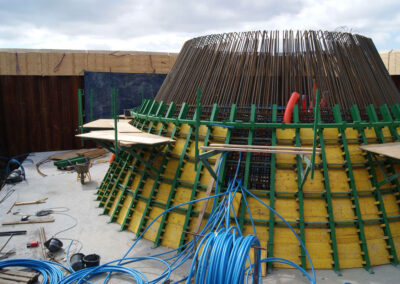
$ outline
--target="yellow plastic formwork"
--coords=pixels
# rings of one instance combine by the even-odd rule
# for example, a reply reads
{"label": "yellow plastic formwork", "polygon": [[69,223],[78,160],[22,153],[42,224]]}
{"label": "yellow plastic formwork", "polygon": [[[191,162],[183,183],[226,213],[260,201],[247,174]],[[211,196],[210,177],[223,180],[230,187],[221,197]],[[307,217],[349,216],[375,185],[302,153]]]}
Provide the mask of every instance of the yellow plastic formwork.
{"label": "yellow plastic formwork", "polygon": [[[171,191],[175,191],[169,207],[189,201],[194,190],[194,199],[205,197],[205,189],[208,185],[211,177],[208,171],[203,166],[198,181],[198,188],[194,189],[189,186],[195,183],[196,173],[194,166],[195,144],[192,138],[188,143],[188,135],[192,127],[186,124],[177,126],[173,123],[169,123],[165,132],[170,133],[178,126],[176,141],[171,147],[161,180],[157,181],[157,190],[151,195],[155,180],[149,176],[140,188],[141,174],[145,169],[143,163],[138,163],[137,169],[128,180],[127,176],[119,182],[123,185],[130,184],[128,194],[118,189],[108,214],[114,214],[116,207],[120,208],[115,219],[120,224],[125,223],[125,228],[136,233],[146,208],[146,202],[151,199],[144,225],[145,227],[167,208],[163,205],[167,204]],[[338,129],[328,128],[323,130],[326,158],[329,169],[329,179],[336,238],[340,268],[363,267],[361,242],[356,224],[357,218],[354,212],[354,203],[351,196],[345,158]],[[288,221],[297,225],[301,222],[299,212],[299,198],[292,198],[299,191],[296,168],[296,156],[288,154],[276,154],[275,189],[275,210]],[[346,129],[345,133],[351,162],[354,166],[353,170],[362,220],[380,219],[383,213],[378,210],[376,198],[370,195],[365,196],[364,192],[371,192],[375,189],[372,184],[366,164],[366,158],[358,147],[361,143],[357,131],[353,129]],[[328,224],[329,216],[323,172],[316,169],[314,179],[308,178],[303,187],[304,223],[309,223]],[[334,262],[330,226],[305,226],[305,245],[313,261],[314,267],[318,269],[331,269]],[[200,210],[203,202],[194,203],[188,220],[186,215],[189,205],[183,206],[181,211],[172,211],[165,220],[160,244],[172,248],[177,248],[182,240],[184,225],[188,221],[186,231],[193,232],[197,221],[197,214]],[[382,224],[370,224],[364,221],[364,230],[371,265],[388,264],[392,256],[389,255]],[[273,256],[288,259],[301,265],[301,249],[298,241],[289,229],[283,226],[275,226],[273,237]],[[247,197],[252,217],[259,221],[255,226],[256,232],[262,246],[267,248],[268,238],[268,224],[271,212],[253,198]],[[400,215],[398,193],[386,193],[382,195],[387,217],[392,219]],[[228,130],[221,127],[200,127],[200,137],[205,137],[210,130],[211,134],[208,143],[223,143]],[[276,129],[277,145],[294,146],[296,133],[294,129]],[[392,220],[389,225],[397,251],[400,256],[400,221]],[[310,147],[314,135],[313,130],[304,128],[299,131],[301,145]],[[161,225],[161,219],[158,219],[143,236],[147,239],[155,241]],[[377,139],[374,129],[365,129],[366,138],[373,144]],[[153,163],[155,167],[161,167],[162,155],[168,146],[165,146]],[[254,232],[250,222],[245,222],[243,231],[246,235]],[[242,201],[239,194],[234,208],[238,210]],[[178,173],[178,182],[173,186],[167,180],[173,180]],[[378,180],[384,179],[379,169],[375,169]],[[121,204],[116,204],[122,194],[127,194]],[[390,138],[390,130],[383,129],[384,136]],[[206,212],[210,213],[213,202],[209,202]],[[267,204],[271,203],[268,197],[260,197]],[[184,161],[179,168],[179,159],[184,154]],[[187,234],[183,240],[188,241],[193,237]],[[144,160],[149,159],[150,153],[144,153]],[[288,267],[283,264],[275,264],[276,267]],[[154,128],[156,132],[162,125],[158,124]],[[392,187],[389,182],[381,188]],[[244,218],[250,218],[250,213],[246,212]],[[317,156],[316,163],[321,163],[321,158]],[[319,196],[322,198],[308,198],[311,196]],[[202,139],[198,145],[205,145]],[[400,170],[400,166],[396,165],[396,171]],[[136,201],[132,199],[136,191]],[[295,232],[300,233],[298,225]],[[215,163],[215,156],[210,162]],[[340,225],[348,222],[348,226]],[[136,162],[133,158],[131,165]]]}

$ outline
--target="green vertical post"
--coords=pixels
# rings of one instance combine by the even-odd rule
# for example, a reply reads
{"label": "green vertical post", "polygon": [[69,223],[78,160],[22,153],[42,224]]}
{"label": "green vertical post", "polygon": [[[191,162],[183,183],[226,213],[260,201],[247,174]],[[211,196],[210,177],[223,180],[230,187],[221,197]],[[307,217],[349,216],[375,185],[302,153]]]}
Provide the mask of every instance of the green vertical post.
{"label": "green vertical post", "polygon": [[321,90],[317,89],[316,96],[316,103],[314,109],[314,124],[313,128],[314,132],[313,143],[313,148],[311,162],[311,179],[313,179],[314,175],[315,162],[316,150],[316,145],[318,133],[317,128],[318,128],[320,112],[319,109],[320,91]]}
{"label": "green vertical post", "polygon": [[[362,257],[364,262],[363,265],[366,270],[372,273],[369,255],[368,250],[366,236],[365,238],[364,224],[359,203],[359,198],[357,193],[357,189],[353,172],[353,167],[351,162],[351,158],[344,128],[340,127],[338,129],[342,142],[345,159],[344,165],[347,166],[347,173],[349,181],[349,185],[351,190],[351,195],[354,206],[355,215],[357,219],[356,223],[358,227],[358,233],[360,241],[361,247],[362,253],[363,251]],[[335,105],[333,108],[333,112],[334,118],[336,123],[343,123],[339,105]]]}
{"label": "green vertical post", "polygon": [[93,121],[93,99],[94,91],[92,88],[90,91],[90,98],[89,113],[89,117],[90,121]]}
{"label": "green vertical post", "polygon": [[115,155],[118,156],[118,151],[119,153],[118,146],[118,129],[117,124],[118,124],[117,105],[117,100],[118,90],[113,88],[114,89],[111,89],[112,102],[111,106],[112,110],[112,116],[114,120],[114,127],[115,139],[114,143],[115,149]]}
{"label": "green vertical post", "polygon": [[[216,189],[215,194],[219,194],[221,190],[223,183],[224,185],[225,170],[227,158],[223,159],[220,165],[220,169],[219,174],[220,180],[219,184],[216,184]],[[237,109],[237,108],[236,104],[232,104],[231,106],[229,118],[229,122],[234,122],[236,117]],[[229,144],[229,143],[231,139],[232,132],[232,128],[227,128],[227,133],[225,139],[225,144]],[[218,200],[215,200],[217,201],[213,203],[213,209],[214,211],[218,204]]]}
{"label": "green vertical post", "polygon": [[329,178],[327,158],[324,138],[322,129],[318,129],[319,133],[318,133],[321,150],[322,169],[323,173],[324,181],[324,185],[326,193],[325,195],[327,204],[327,208],[329,225],[331,241],[332,252],[333,258],[333,268],[336,273],[341,276],[340,270],[340,266],[338,252],[335,224],[333,211],[332,198]]}
{"label": "green vertical post", "polygon": [[[254,105],[251,105],[250,118],[250,122],[253,126],[249,128],[248,142],[247,140],[249,146],[253,144],[254,132],[254,125],[256,117],[256,105],[252,104]],[[248,152],[246,156],[245,165],[244,177],[243,182],[244,187],[248,189],[249,185],[250,168],[252,153]],[[240,230],[243,230],[245,216],[246,206],[243,198],[240,203],[240,213],[239,224]],[[243,194],[247,194],[244,191]]]}
{"label": "green vertical post", "polygon": [[[185,219],[179,244],[180,248],[184,243],[186,235],[186,231],[189,225],[193,208],[193,204],[189,204],[186,213]],[[198,164],[198,171],[196,171],[196,174],[191,193],[190,200],[191,202],[194,198],[195,200],[196,193],[198,190],[198,188],[201,176],[202,175],[203,163],[201,160]],[[210,119],[211,122],[216,120],[217,118],[218,113],[219,109],[217,104],[214,104],[212,110],[211,114]],[[208,145],[212,130],[212,126],[208,126],[208,127],[204,140],[204,146]],[[206,150],[202,150],[203,154]]]}
{"label": "green vertical post", "polygon": [[199,150],[198,147],[199,134],[200,122],[200,105],[201,89],[199,88],[197,89],[196,104],[196,114],[195,118],[196,122],[195,131],[195,171],[197,171],[198,163]]}
{"label": "green vertical post", "polygon": [[[304,212],[304,195],[302,187],[302,171],[299,169],[303,169],[303,164],[302,159],[300,155],[296,155],[297,171],[298,195],[297,195],[299,207],[299,218],[300,238],[305,246],[305,233]],[[300,256],[302,268],[306,269],[306,254],[304,248],[300,246],[301,250],[301,254]],[[296,147],[301,147],[300,130],[299,128],[296,128],[295,133],[295,141]],[[294,123],[299,123],[299,113],[298,106],[297,103],[294,107],[293,111]],[[314,138],[316,138],[316,133],[314,133]],[[316,140],[315,143],[316,146]]]}
{"label": "green vertical post", "polygon": [[[83,133],[83,109],[82,100],[84,92],[84,90],[82,89],[78,89],[78,133],[81,134]],[[83,149],[84,145],[84,140],[85,139],[81,138],[81,146]]]}
{"label": "green vertical post", "polygon": [[[271,156],[270,183],[270,204],[269,204],[271,208],[275,209],[274,203],[275,201],[275,185],[276,163],[276,154],[271,152]],[[267,253],[268,257],[273,257],[274,230],[274,213],[270,211],[269,214],[269,223],[268,227],[269,227],[268,231],[269,235],[268,240],[268,246]],[[271,146],[276,146],[277,142],[276,133],[276,128],[272,128],[271,142]],[[272,122],[275,123],[277,122],[277,106],[275,103],[272,107]],[[273,264],[272,262],[268,262],[267,265],[268,273],[272,273]]]}
{"label": "green vertical post", "polygon": [[[384,233],[387,238],[385,241],[389,252],[392,257],[390,260],[393,265],[398,265],[398,259],[395,247],[393,240],[391,231],[385,208],[383,199],[380,191],[373,161],[370,154],[368,152],[366,156],[368,162],[369,168],[368,172],[371,177],[371,183],[375,188],[374,192],[375,198],[377,202],[377,206],[380,212],[382,212],[382,216],[383,222],[385,226],[382,228]],[[358,109],[356,105],[351,106],[351,113],[354,121],[361,122],[361,117]],[[368,145],[368,141],[363,128],[361,127],[357,127],[358,132],[364,145]],[[385,114],[385,109],[383,115],[388,119],[391,119],[391,117],[387,117],[388,113]]]}

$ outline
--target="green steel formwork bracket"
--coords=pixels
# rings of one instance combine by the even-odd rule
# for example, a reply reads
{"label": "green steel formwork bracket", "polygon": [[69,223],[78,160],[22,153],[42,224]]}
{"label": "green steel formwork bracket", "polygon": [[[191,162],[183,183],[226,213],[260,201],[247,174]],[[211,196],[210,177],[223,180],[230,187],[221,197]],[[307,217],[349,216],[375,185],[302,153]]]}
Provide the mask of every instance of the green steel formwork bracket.
{"label": "green steel formwork bracket", "polygon": [[[177,169],[175,174],[174,179],[171,185],[170,190],[166,204],[166,209],[169,208],[176,191],[176,187],[178,184],[178,180],[181,174],[183,165],[184,163],[187,150],[190,144],[190,141],[193,130],[193,127],[191,126],[188,131],[186,140],[182,150],[181,156],[179,160]],[[165,224],[165,222],[169,216],[168,212],[162,216],[160,221],[160,225],[158,229],[156,238],[154,244],[155,248],[156,247],[160,244]]]}
{"label": "green steel formwork bracket", "polygon": [[[299,219],[300,237],[305,247],[305,234],[304,211],[304,194],[302,188],[308,173],[309,169],[309,165],[308,165],[305,172],[303,173],[298,170],[297,172],[298,192],[298,196],[297,194],[298,199],[299,209]],[[300,258],[302,267],[306,270],[306,253],[304,248],[300,245],[301,253]],[[297,148],[301,146],[300,134],[300,130],[296,128],[295,133],[295,142]],[[294,122],[297,123],[299,122],[299,114],[298,105],[295,105],[293,111]],[[297,169],[303,169],[302,159],[298,154],[296,157]],[[314,138],[316,135],[314,132]]]}
{"label": "green steel formwork bracket", "polygon": [[[168,154],[170,150],[170,144],[165,151],[161,162],[160,170],[154,180],[153,186],[146,202],[145,209],[144,209],[136,234],[137,238],[141,233],[146,221],[146,218],[149,212],[149,207],[156,201],[153,198],[159,185],[159,181],[162,174],[167,163]],[[178,119],[182,119],[182,118],[186,117],[188,109],[188,105],[184,103],[181,108],[178,117]],[[175,125],[170,137],[171,137],[171,139],[175,137],[179,127]],[[166,116],[172,116],[174,112],[175,108],[170,107],[168,111]],[[160,132],[160,134],[162,130],[161,128]]]}
{"label": "green steel formwork bracket", "polygon": [[[183,227],[180,241],[178,247],[180,247],[184,244],[186,233],[190,220],[193,208],[193,204],[189,204],[187,210]],[[202,173],[203,163],[202,161],[199,161],[195,179],[192,188],[192,192],[190,197],[190,201],[194,200],[199,183],[200,179]],[[214,104],[211,112],[210,121],[215,121],[217,118],[218,113],[219,109],[217,104]],[[212,131],[212,127],[208,127],[204,140],[205,147],[208,143]],[[196,164],[198,160],[198,156],[196,159]],[[202,150],[203,153],[206,150]],[[196,149],[198,149],[197,146],[196,144]],[[196,128],[197,130],[197,125]]]}
{"label": "green steel formwork bracket", "polygon": [[316,101],[314,109],[314,118],[313,135],[314,133],[313,140],[313,148],[311,162],[311,167],[312,165],[311,172],[311,179],[315,178],[314,177],[315,160],[316,152],[316,148],[318,132],[317,130],[318,130],[320,115],[319,105],[320,97],[320,91],[321,90],[317,89],[316,96]]}
{"label": "green steel formwork bracket", "polygon": [[[84,114],[83,113],[83,109],[82,100],[84,92],[83,89],[78,89],[78,132],[79,134],[83,134],[83,118]],[[84,147],[84,140],[85,139],[81,138],[81,147]]]}
{"label": "green steel formwork bracket", "polygon": [[[360,208],[357,191],[350,157],[350,153],[348,148],[348,144],[346,138],[345,130],[343,128],[339,128],[339,132],[342,140],[343,150],[345,154],[345,163],[347,167],[348,171],[347,172],[349,180],[350,190],[351,188],[351,194],[353,201],[355,214],[357,218],[356,223],[358,227],[359,231],[358,232],[361,244],[361,249],[363,253],[362,256],[364,263],[364,267],[368,272],[373,273],[370,262],[366,238],[365,236],[364,225]],[[343,123],[342,117],[339,105],[335,105],[333,108],[333,112],[334,118],[337,123]]]}
{"label": "green steel formwork bracket", "polygon": [[[384,225],[383,229],[384,233],[387,238],[386,243],[389,247],[389,252],[392,257],[391,261],[393,265],[398,265],[398,259],[389,224],[383,199],[381,193],[380,184],[378,182],[372,158],[376,156],[367,154],[367,158],[369,167],[369,173],[371,176],[371,184],[377,189],[373,192],[375,193],[375,198],[378,202],[378,208],[381,213],[382,211],[382,216],[385,227]],[[354,121],[361,121],[361,117],[358,109],[356,105],[353,105],[350,110]],[[361,137],[362,141],[365,145],[369,144],[363,128],[359,127],[357,130]],[[382,115],[387,119],[391,119],[386,114]]]}
{"label": "green steel formwork bracket", "polygon": [[[136,168],[136,166],[139,161],[138,159],[135,159],[134,163],[130,167],[130,169],[127,180],[125,184],[123,184],[121,189],[122,191],[117,202],[115,207],[112,213],[111,214],[110,221],[108,222],[113,222],[115,221],[117,217],[115,217],[119,214],[123,201],[124,201],[127,194],[127,189],[130,185],[132,181],[131,178],[133,173]],[[160,104],[158,109],[156,115],[161,115],[164,111],[166,104],[164,102],[160,103]],[[150,133],[152,129],[153,125],[153,121],[149,128],[148,132]],[[141,155],[143,152],[141,151],[137,154]],[[162,132],[162,128],[161,126],[161,130]]]}
{"label": "green steel formwork bracket", "polygon": [[[220,180],[220,184],[223,185],[224,184],[225,172],[226,163],[227,159],[223,159],[220,165],[220,175],[222,177],[218,180]],[[234,123],[235,123],[236,116],[237,112],[237,108],[236,104],[232,104],[231,107],[229,117],[229,121],[227,122]],[[229,144],[229,143],[231,139],[232,132],[232,128],[228,127],[227,132],[225,139],[225,144]],[[219,194],[221,191],[222,186],[218,186],[217,188],[216,186],[216,190],[215,194]],[[213,209],[214,211],[218,204],[218,199],[216,203],[215,201],[213,205]]]}
{"label": "green steel formwork bracket", "polygon": [[[272,152],[271,157],[271,161],[270,184],[270,195],[269,193],[270,201],[270,207],[275,210],[275,185],[276,163],[276,154]],[[274,231],[274,223],[275,218],[274,214],[270,211],[268,229],[269,236],[268,239],[268,244],[267,257],[273,257]],[[275,103],[272,107],[272,122],[275,123],[277,122],[277,106]],[[276,129],[271,129],[272,133],[271,138],[271,146],[276,146],[277,142],[276,135]],[[268,273],[272,273],[273,263],[268,261],[267,266]]]}
{"label": "green steel formwork bracket", "polygon": [[[254,132],[255,130],[254,125],[256,117],[256,111],[257,109],[255,104],[251,105],[250,116],[250,124],[252,125],[249,129],[249,133],[247,142],[248,146],[253,144]],[[245,167],[243,183],[244,187],[246,188],[250,187],[249,186],[250,166],[252,154],[251,152],[248,152],[246,156]],[[246,192],[243,192],[243,197],[242,195],[243,200],[241,200],[240,205],[240,213],[239,226],[240,230],[243,230],[244,223],[244,219],[246,207],[244,200],[246,199]]]}
{"label": "green steel formwork bracket", "polygon": [[336,273],[340,276],[342,275],[340,271],[340,265],[338,253],[338,249],[336,235],[335,221],[334,218],[332,200],[328,170],[328,166],[326,154],[325,143],[322,129],[318,129],[319,133],[319,139],[321,150],[322,172],[323,170],[324,185],[326,193],[325,195],[326,197],[328,217],[331,241],[333,264],[333,268]]}
{"label": "green steel formwork bracket", "polygon": [[[160,165],[160,169],[157,173],[157,175],[154,179],[154,183],[148,199],[146,203],[146,206],[143,212],[142,217],[137,230],[136,235],[139,236],[141,232],[141,228],[143,227],[146,215],[147,217],[148,210],[153,196],[155,192],[155,190],[158,185],[158,180],[163,168],[165,167],[167,157],[168,149],[171,147],[168,145]],[[137,197],[139,194],[139,189],[142,184],[144,177],[145,169],[141,176],[137,187],[133,194],[132,199],[128,208],[131,208],[127,212],[123,221],[121,225],[121,230],[124,230],[127,226],[128,218],[132,217],[132,212],[134,205],[137,201]],[[167,117],[171,117],[176,109],[176,105],[172,102],[169,107],[165,116]],[[185,116],[187,112],[187,106],[183,105],[180,111],[180,116]],[[175,132],[177,128],[175,125],[171,138],[175,136]],[[161,134],[165,125],[163,124],[158,133]],[[147,166],[146,163],[145,170]]]}
{"label": "green steel formwork bracket", "polygon": [[198,146],[200,122],[200,113],[201,105],[200,107],[201,89],[199,88],[197,89],[196,102],[196,111],[195,118],[196,122],[195,129],[195,171],[197,171],[198,166],[198,162],[199,150]]}

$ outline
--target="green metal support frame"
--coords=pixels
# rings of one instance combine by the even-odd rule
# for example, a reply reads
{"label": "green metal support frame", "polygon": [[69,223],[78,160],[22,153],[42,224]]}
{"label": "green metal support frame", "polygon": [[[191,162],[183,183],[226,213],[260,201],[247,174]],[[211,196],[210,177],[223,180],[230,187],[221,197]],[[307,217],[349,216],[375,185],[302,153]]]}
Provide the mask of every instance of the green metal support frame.
{"label": "green metal support frame", "polygon": [[[189,129],[181,155],[175,175],[174,180],[170,188],[170,190],[166,204],[166,210],[168,207],[169,209],[176,192],[177,182],[182,172],[182,168],[184,164],[185,160],[186,153],[191,142],[191,138],[193,130],[193,126],[189,126]],[[169,216],[169,213],[165,213],[161,218],[154,245],[156,247],[160,245],[162,236],[164,232],[164,229],[165,223]],[[195,115],[196,117],[196,112]]]}
{"label": "green metal support frame", "polygon": [[[393,241],[391,230],[389,224],[383,199],[381,194],[380,189],[381,184],[378,182],[376,174],[372,157],[371,153],[367,153],[366,157],[368,162],[369,173],[372,185],[375,189],[374,194],[375,192],[375,198],[377,202],[378,210],[382,212],[382,216],[384,227],[382,228],[385,236],[387,237],[385,241],[388,248],[389,253],[392,257],[390,260],[393,265],[398,265],[399,261],[397,255],[394,242]],[[353,105],[350,110],[351,110],[352,117],[354,121],[361,121],[361,117],[358,109],[356,105]],[[369,144],[363,128],[358,128],[357,130],[361,138],[361,142],[365,145]]]}
{"label": "green metal support frame", "polygon": [[[269,191],[270,207],[275,210],[275,185],[276,163],[276,154],[271,152],[271,159],[270,182],[270,189]],[[275,218],[274,213],[270,211],[269,217],[268,228],[269,237],[268,238],[268,242],[267,257],[274,257],[273,247],[274,241],[274,230]],[[271,129],[272,133],[271,140],[271,146],[276,146],[277,142],[276,129]],[[272,110],[272,122],[276,124],[277,118],[277,105],[273,105]],[[272,273],[273,263],[268,261],[267,265],[267,269],[268,273]]]}
{"label": "green metal support frame", "polygon": [[[345,159],[344,166],[347,166],[347,173],[349,181],[349,185],[351,190],[351,195],[354,206],[355,215],[357,219],[358,233],[361,244],[361,249],[363,253],[361,256],[364,262],[363,265],[368,272],[373,273],[370,262],[368,251],[367,243],[364,230],[364,221],[363,221],[360,207],[358,197],[354,176],[352,168],[351,159],[348,147],[345,130],[340,127],[339,132],[342,143]],[[333,109],[334,118],[337,123],[343,123],[342,117],[339,105],[335,105]]]}
{"label": "green metal support frame", "polygon": [[[153,196],[158,192],[159,182],[162,174],[165,170],[168,160],[169,156],[168,155],[171,149],[172,149],[170,145],[168,145],[163,155],[161,163],[160,170],[154,179],[154,182],[150,193],[148,199],[147,197],[145,208],[140,221],[136,234],[136,237],[140,235],[145,227],[144,227],[147,220],[147,217],[149,213],[149,209],[155,201]],[[178,118],[179,119],[186,117],[188,109],[188,105],[183,104],[179,113]],[[179,126],[175,125],[172,131],[170,138],[173,139],[179,132]],[[172,116],[173,112],[167,114],[168,116]]]}
{"label": "green metal support frame", "polygon": [[327,205],[328,218],[329,226],[331,241],[332,252],[333,264],[333,270],[340,276],[342,275],[340,271],[340,264],[339,259],[337,242],[336,235],[335,221],[333,212],[332,195],[330,186],[328,165],[324,137],[323,130],[319,128],[318,131],[319,141],[321,149],[321,156],[322,166],[321,170],[323,174],[324,187],[326,192],[325,194]]}
{"label": "green metal support frame", "polygon": [[[190,201],[194,200],[195,197],[198,190],[198,187],[202,173],[203,167],[203,162],[201,161],[197,162],[198,160],[198,153],[196,159],[196,164],[198,163],[196,174],[194,181],[190,198]],[[186,232],[188,227],[191,220],[191,216],[193,209],[193,204],[189,204],[187,210],[181,236],[178,247],[180,247],[184,244],[186,236],[187,236]],[[210,121],[215,121],[217,117],[219,109],[217,104],[214,104],[211,112]],[[213,127],[209,126],[206,133],[204,140],[205,147],[208,143],[210,136],[211,136],[212,128]],[[196,148],[198,151],[198,140],[196,144]],[[196,119],[199,119],[199,116],[196,115]],[[198,129],[197,125],[196,127],[196,131]],[[203,153],[206,150],[202,150]],[[198,138],[198,132],[197,135],[197,140]],[[200,107],[197,108],[200,110]]]}
{"label": "green metal support frame", "polygon": [[[308,170],[304,174],[298,169],[303,169],[303,164],[302,159],[300,155],[296,155],[297,174],[298,192],[297,196],[298,200],[299,212],[299,218],[300,238],[305,246],[306,245],[305,240],[305,235],[304,214],[304,195],[302,187],[305,181],[306,180],[302,178],[306,178]],[[301,254],[300,253],[301,266],[306,270],[306,255],[305,251],[303,247],[299,245],[300,246]],[[300,129],[295,129],[295,146],[300,148],[301,144],[300,133]],[[297,123],[299,122],[299,114],[298,105],[294,105],[293,114],[294,122]],[[314,133],[314,139],[316,136],[316,131]],[[314,146],[316,145],[316,141],[314,140]],[[316,106],[315,110],[319,109]],[[314,128],[314,131],[318,129]],[[306,169],[309,169],[308,165]]]}
{"label": "green metal support frame", "polygon": [[[137,198],[140,194],[143,187],[144,182],[146,179],[145,173],[147,168],[151,163],[147,163],[143,171],[140,176],[140,179],[136,188],[132,193],[132,199],[129,205],[127,212],[121,225],[121,230],[125,230],[128,226],[128,222],[130,221],[133,214],[133,210],[135,209],[138,199]],[[177,106],[172,102],[169,107],[165,116],[171,118]],[[160,169],[157,174],[158,177],[164,169],[165,165],[166,154],[164,154],[162,159],[163,159],[160,165]],[[150,204],[146,204],[145,211],[144,210],[140,224],[143,222],[144,218],[148,211],[149,205]],[[149,201],[151,198],[154,193],[154,188],[157,183],[157,176],[154,181],[153,188],[150,194]],[[165,126],[166,125],[162,124],[159,130],[159,134],[161,134]],[[141,225],[139,225],[137,233],[140,231]],[[167,149],[169,149],[171,145],[167,145]],[[181,113],[183,113],[183,109],[181,109]]]}

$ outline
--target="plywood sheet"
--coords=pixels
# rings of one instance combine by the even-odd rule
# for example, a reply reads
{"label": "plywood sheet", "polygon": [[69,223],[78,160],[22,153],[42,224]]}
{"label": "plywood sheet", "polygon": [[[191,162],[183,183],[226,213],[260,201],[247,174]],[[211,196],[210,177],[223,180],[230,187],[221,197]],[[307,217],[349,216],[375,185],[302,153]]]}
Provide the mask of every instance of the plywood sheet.
{"label": "plywood sheet", "polygon": [[[114,129],[114,119],[99,119],[94,121],[87,123],[83,125],[84,128],[101,129]],[[117,125],[117,129],[119,133],[139,133],[142,131],[140,130],[129,123],[132,120],[128,119],[126,120],[122,120],[118,121]]]}
{"label": "plywood sheet", "polygon": [[[127,144],[138,144],[153,145],[165,143],[171,143],[175,140],[160,136],[146,133],[118,133],[118,141]],[[102,140],[115,141],[115,134],[113,130],[108,130],[104,131],[94,131],[87,133],[75,135],[78,137],[82,137]]]}
{"label": "plywood sheet", "polygon": [[377,154],[382,155],[396,159],[400,159],[400,142],[394,142],[394,143],[374,144],[359,146],[360,149]]}

